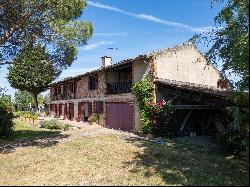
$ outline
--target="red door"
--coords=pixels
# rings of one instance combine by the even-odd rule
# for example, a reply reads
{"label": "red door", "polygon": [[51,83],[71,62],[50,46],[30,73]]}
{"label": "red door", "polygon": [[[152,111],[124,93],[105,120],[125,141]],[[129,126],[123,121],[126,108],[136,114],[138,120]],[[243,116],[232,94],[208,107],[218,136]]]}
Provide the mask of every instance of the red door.
{"label": "red door", "polygon": [[133,129],[133,104],[131,103],[107,103],[106,108],[106,126],[114,129],[118,129],[126,131],[132,131]]}

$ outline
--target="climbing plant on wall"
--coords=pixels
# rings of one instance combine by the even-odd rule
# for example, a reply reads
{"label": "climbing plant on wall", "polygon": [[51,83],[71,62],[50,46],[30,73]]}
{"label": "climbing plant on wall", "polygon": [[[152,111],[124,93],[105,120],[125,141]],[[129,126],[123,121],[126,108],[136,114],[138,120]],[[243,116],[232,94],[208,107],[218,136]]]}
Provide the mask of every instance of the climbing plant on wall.
{"label": "climbing plant on wall", "polygon": [[136,96],[137,102],[139,106],[139,110],[141,127],[141,132],[144,133],[150,133],[152,128],[152,119],[151,121],[152,114],[151,116],[152,109],[152,105],[154,97],[153,91],[154,89],[152,81],[148,78],[143,80],[142,80],[134,84],[132,89]]}
{"label": "climbing plant on wall", "polygon": [[154,87],[152,81],[148,78],[143,80],[142,80],[134,84],[132,89],[136,96],[137,102],[139,106],[140,121],[141,125],[141,130],[139,130],[143,133],[151,133],[156,136],[165,137],[169,138],[173,137],[173,130],[171,129],[170,122],[172,114],[174,111],[174,107],[171,103],[171,101],[166,102],[163,100],[162,102],[158,103],[154,103],[154,95],[153,90],[154,92]]}

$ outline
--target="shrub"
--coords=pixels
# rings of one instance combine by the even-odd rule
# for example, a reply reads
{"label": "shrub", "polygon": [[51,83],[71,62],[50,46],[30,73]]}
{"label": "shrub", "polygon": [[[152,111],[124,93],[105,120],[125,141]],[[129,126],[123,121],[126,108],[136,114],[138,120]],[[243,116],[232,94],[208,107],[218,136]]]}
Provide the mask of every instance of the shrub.
{"label": "shrub", "polygon": [[92,125],[93,123],[97,123],[98,125],[99,121],[99,115],[96,113],[94,113],[88,118],[88,122]]}
{"label": "shrub", "polygon": [[222,133],[219,139],[219,141],[223,146],[224,147],[226,152],[230,154],[235,154],[237,155],[241,153],[241,152],[246,150],[247,139],[244,132],[238,131],[235,130],[230,127],[229,127]]}
{"label": "shrub", "polygon": [[53,120],[45,120],[41,121],[41,128],[44,128],[52,130],[60,130],[64,127],[63,126],[60,122],[55,119],[51,119]]}
{"label": "shrub", "polygon": [[9,136],[12,133],[13,129],[13,118],[14,116],[12,112],[9,112],[4,104],[5,103],[0,102],[0,138],[4,138]]}
{"label": "shrub", "polygon": [[170,119],[171,121],[172,114],[174,111],[174,107],[169,100],[166,104],[164,100],[163,102],[152,107],[152,117],[153,125],[151,130],[154,135],[160,137],[171,138],[174,136],[174,132],[170,124]]}
{"label": "shrub", "polygon": [[58,120],[54,119],[50,120],[44,120],[40,122],[41,128],[44,128],[52,130],[62,130],[66,131],[70,129],[71,125],[67,124],[60,123]]}
{"label": "shrub", "polygon": [[67,124],[64,124],[62,128],[62,130],[66,131],[70,129],[71,125]]}

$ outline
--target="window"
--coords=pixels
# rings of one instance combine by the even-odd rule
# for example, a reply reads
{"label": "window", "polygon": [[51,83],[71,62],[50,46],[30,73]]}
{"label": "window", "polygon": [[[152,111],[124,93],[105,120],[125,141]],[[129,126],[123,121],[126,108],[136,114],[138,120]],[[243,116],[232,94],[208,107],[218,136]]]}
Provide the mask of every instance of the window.
{"label": "window", "polygon": [[61,93],[61,86],[59,86],[58,89],[58,93],[56,94],[60,95]]}
{"label": "window", "polygon": [[89,90],[93,90],[97,89],[98,83],[98,76],[96,75],[94,76],[89,76]]}
{"label": "window", "polygon": [[74,86],[73,82],[70,82],[69,85],[71,93],[75,92],[74,91]]}
{"label": "window", "polygon": [[103,101],[97,101],[96,104],[96,113],[101,114],[103,114]]}
{"label": "window", "polygon": [[74,85],[74,93],[76,93],[77,89],[77,82],[75,80]]}

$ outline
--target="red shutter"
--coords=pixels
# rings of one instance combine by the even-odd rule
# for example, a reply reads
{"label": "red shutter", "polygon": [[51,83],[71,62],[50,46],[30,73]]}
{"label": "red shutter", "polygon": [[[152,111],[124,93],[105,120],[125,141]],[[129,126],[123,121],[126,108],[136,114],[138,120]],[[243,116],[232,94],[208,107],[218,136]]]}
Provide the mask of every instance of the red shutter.
{"label": "red shutter", "polygon": [[78,120],[81,121],[82,119],[82,105],[81,107],[82,103],[80,101],[78,104]]}
{"label": "red shutter", "polygon": [[57,111],[58,113],[57,108],[57,104],[54,105],[55,109],[55,117],[57,117]]}
{"label": "red shutter", "polygon": [[96,113],[97,112],[96,107],[97,102],[95,101],[93,101],[93,105],[92,109],[93,111],[91,112]]}
{"label": "red shutter", "polygon": [[92,103],[90,101],[88,104],[88,116],[91,116],[92,112]]}
{"label": "red shutter", "polygon": [[64,117],[67,118],[67,103],[65,103],[64,110]]}
{"label": "red shutter", "polygon": [[103,101],[100,101],[96,102],[96,113],[101,114],[103,114]]}

